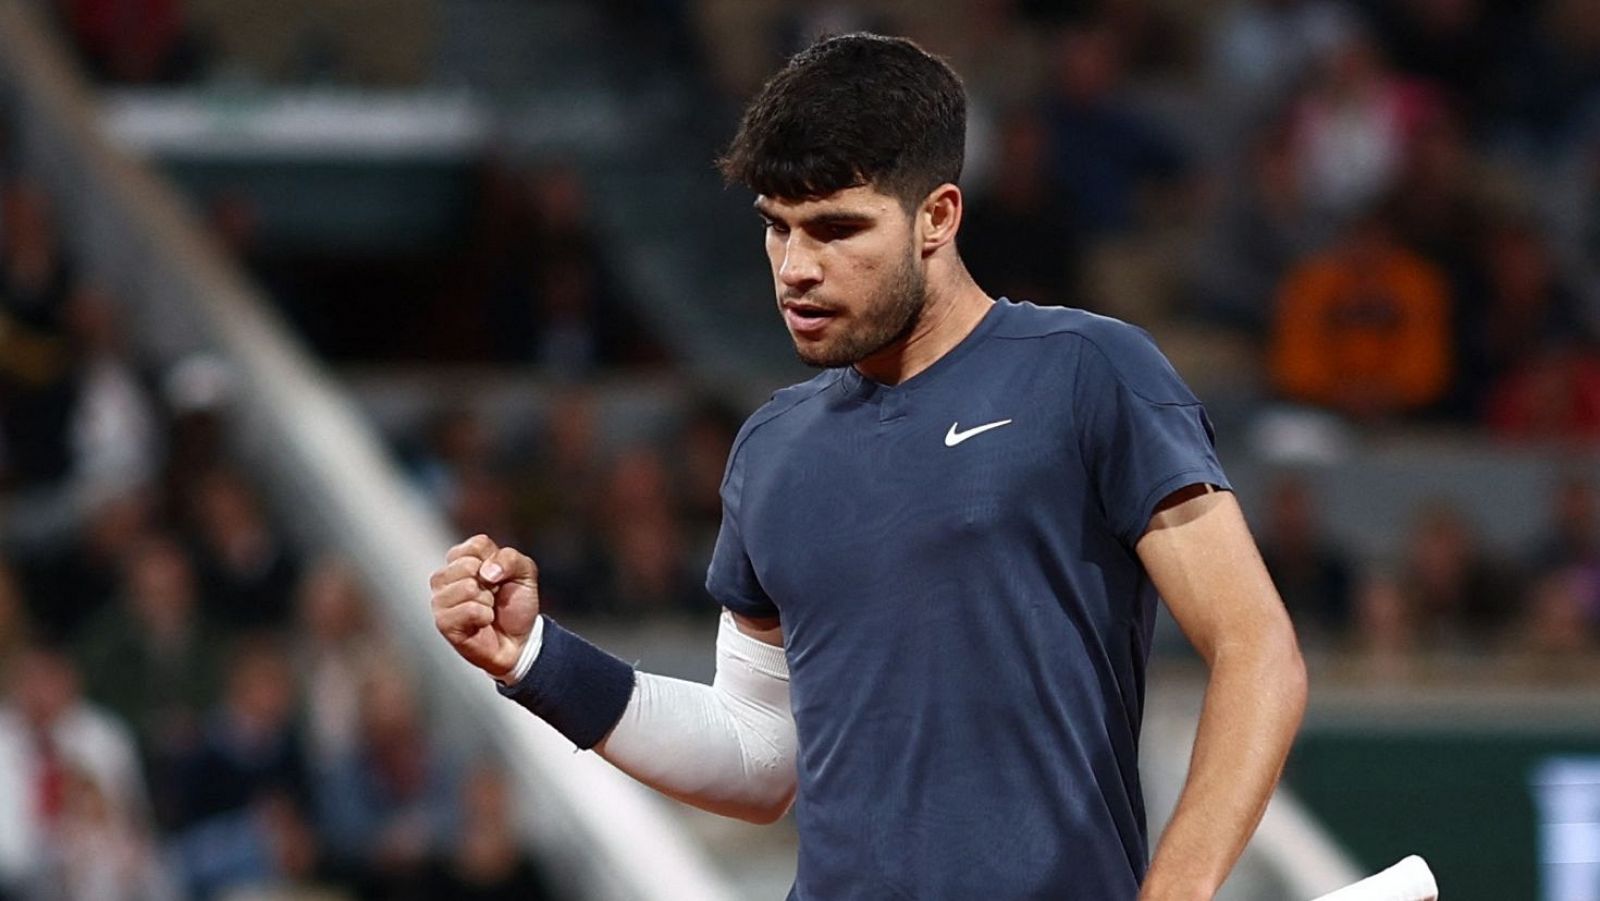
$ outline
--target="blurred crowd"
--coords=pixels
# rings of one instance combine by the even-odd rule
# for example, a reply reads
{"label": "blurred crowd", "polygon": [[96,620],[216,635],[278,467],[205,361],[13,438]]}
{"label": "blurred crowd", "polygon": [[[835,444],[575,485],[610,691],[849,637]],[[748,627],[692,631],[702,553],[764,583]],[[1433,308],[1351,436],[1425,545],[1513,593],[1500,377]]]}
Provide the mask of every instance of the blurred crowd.
{"label": "blurred crowd", "polygon": [[[1308,650],[1329,652],[1369,676],[1424,675],[1426,657],[1442,652],[1467,659],[1484,671],[1533,679],[1595,675],[1600,652],[1600,492],[1590,478],[1574,473],[1552,478],[1544,525],[1526,546],[1507,549],[1492,548],[1467,510],[1440,498],[1414,509],[1400,545],[1378,559],[1364,559],[1330,537],[1318,513],[1323,501],[1305,478],[1286,472],[1267,487],[1265,500],[1253,525],[1264,559]],[[1486,665],[1495,660],[1517,671],[1505,672]]]}
{"label": "blurred crowd", "polygon": [[[1586,0],[1246,0],[1204,5],[1164,0],[946,0],[932,3],[663,0],[649,4],[603,3],[620,54],[649,55],[692,76],[708,108],[735,108],[787,54],[821,34],[864,28],[911,35],[952,60],[972,95],[963,258],[991,293],[1106,311],[1168,336],[1197,334],[1211,355],[1242,355],[1218,371],[1253,374],[1256,401],[1320,407],[1369,428],[1441,422],[1471,435],[1583,449],[1600,443],[1600,6]],[[551,609],[583,617],[705,612],[701,575],[718,524],[717,480],[740,413],[699,398],[656,439],[615,446],[585,385],[619,369],[672,363],[611,270],[578,166],[547,160],[529,170],[494,158],[481,165],[473,222],[425,340],[442,356],[523,366],[566,385],[538,422],[511,438],[473,412],[449,411],[396,442],[416,478],[464,534],[481,531],[537,551]],[[1330,545],[1311,484],[1292,478],[1272,487],[1256,523],[1288,602],[1315,645],[1351,650],[1508,649],[1587,650],[1600,627],[1593,489],[1583,476],[1552,474],[1549,522],[1534,548],[1492,552],[1467,511],[1440,501],[1414,510],[1409,540],[1379,560]],[[208,78],[253,59],[211,39],[202,55],[174,35],[223,34],[217,8],[201,0],[145,0],[186,25],[161,29],[168,65],[131,71],[92,37],[107,0],[61,2],[62,20],[92,70],[108,80],[151,83],[183,60],[206,59],[172,78]],[[249,261],[248,210],[215,209],[216,230]],[[331,76],[358,85],[364,77],[348,66]]]}
{"label": "blurred crowd", "polygon": [[1096,309],[1147,325],[1196,324],[1240,337],[1270,394],[1370,422],[1440,420],[1479,425],[1507,439],[1600,440],[1600,189],[1600,7],[1588,0],[1249,0],[1209,4],[1132,0],[1030,0],[935,3],[676,3],[701,36],[688,58],[720,92],[743,97],[783,55],[822,33],[867,28],[909,34],[950,57],[973,95],[968,217],[959,243],[972,271],[994,293]]}
{"label": "blurred crowd", "polygon": [[[657,53],[703,87],[705,107],[734,109],[787,54],[822,33],[867,28],[911,35],[952,60],[972,93],[968,215],[960,248],[975,276],[993,293],[1108,312],[1164,333],[1187,328],[1261,388],[1259,396],[1332,410],[1360,423],[1456,422],[1512,441],[1600,442],[1600,7],[1587,0],[1243,0],[1205,5],[1161,0],[944,0],[930,3],[661,0],[648,4],[605,3],[619,55]],[[635,318],[649,299],[625,296],[587,221],[584,189],[574,170],[557,164],[532,175],[492,164],[484,168],[471,238],[438,294],[435,339],[405,355],[501,361],[586,377],[605,367],[663,362],[668,356]],[[264,62],[224,35],[264,27],[207,0],[59,0],[58,15],[89,69],[118,82],[218,79],[241,67],[259,82],[302,83],[319,79]],[[338,25],[358,15],[362,0],[343,0],[320,13],[291,14],[295,60],[335,60],[322,77],[351,85],[373,83],[353,61],[378,39]],[[394,22],[441,17],[443,9],[421,1]]]}
{"label": "blurred crowd", "polygon": [[505,774],[489,759],[462,759],[428,730],[423,697],[402,653],[389,646],[352,571],[338,559],[306,559],[295,550],[222,440],[227,378],[203,360],[153,372],[130,350],[130,326],[112,290],[85,277],[62,242],[63,227],[45,193],[0,156],[0,899],[365,898],[553,898],[514,829]]}
{"label": "blurred crowd", "polygon": [[[1277,471],[1266,484],[1244,486],[1264,558],[1308,649],[1361,669],[1378,660],[1384,673],[1435,656],[1527,666],[1518,676],[1600,674],[1600,489],[1585,468],[1551,472],[1548,497],[1528,499],[1543,508],[1542,524],[1523,546],[1488,542],[1476,511],[1438,497],[1412,511],[1399,545],[1381,553],[1349,546],[1333,535],[1324,514],[1329,500],[1305,471]],[[455,405],[401,445],[415,479],[435,500],[461,535],[483,532],[534,551],[540,565],[542,603],[557,616],[620,618],[634,623],[672,616],[706,617],[715,609],[700,585],[720,521],[718,490],[724,462],[740,420],[737,412],[702,399],[640,441],[608,442],[596,394],[581,389],[561,392],[532,430],[517,435]]]}
{"label": "blurred crowd", "polygon": [[434,39],[434,9],[429,0],[276,0],[271,7],[242,7],[230,0],[40,0],[76,48],[86,74],[109,83],[169,86],[205,79],[245,83],[300,84],[361,84],[375,87],[413,85],[425,77]]}
{"label": "blurred crowd", "polygon": [[[992,294],[1096,308],[1166,333],[1190,328],[1246,351],[1269,399],[1330,410],[1368,427],[1441,421],[1509,440],[1590,448],[1600,440],[1600,5],[1587,2],[1244,0],[1223,5],[1108,0],[1104,2],[732,3],[686,2],[612,6],[613,16],[646,19],[712,92],[738,103],[790,52],[824,33],[864,28],[909,34],[951,57],[973,96],[968,213],[960,241],[964,260]],[[547,556],[553,603],[579,613],[703,610],[696,584],[716,523],[715,476],[738,417],[714,411],[687,417],[682,431],[618,452],[595,435],[591,406],[581,394],[554,405],[538,441],[496,443],[493,430],[467,416],[446,417],[412,447],[420,471],[462,530],[512,535]],[[1600,637],[1600,577],[1594,489],[1583,476],[1553,474],[1548,525],[1533,547],[1495,553],[1479,537],[1471,512],[1440,501],[1415,510],[1407,542],[1384,559],[1367,559],[1324,538],[1312,487],[1294,478],[1272,487],[1257,523],[1288,602],[1316,646],[1387,653],[1434,649],[1584,652]]]}
{"label": "blurred crowd", "polygon": [[413,439],[402,440],[401,452],[419,484],[449,517],[458,534],[487,533],[498,541],[531,550],[540,565],[541,604],[557,616],[612,617],[633,621],[654,616],[711,616],[717,609],[702,585],[720,522],[720,485],[726,458],[743,416],[708,396],[694,398],[661,425],[634,439],[619,441],[606,433],[602,400],[595,391],[578,386],[560,390],[530,431],[500,429],[471,407],[449,406]]}
{"label": "blurred crowd", "polygon": [[[659,20],[679,63],[717,96],[737,101],[789,51],[821,32],[865,27],[906,33],[951,56],[974,97],[964,259],[992,294],[1093,308],[1154,328],[1226,337],[1272,399],[1326,409],[1368,426],[1442,421],[1505,439],[1594,447],[1600,435],[1600,6],[1589,0],[1245,0],[1215,5],[1139,0],[812,3],[667,1],[609,11]],[[227,367],[206,359],[155,372],[137,358],[115,287],[86,278],[67,251],[50,197],[0,155],[0,899],[552,897],[514,832],[505,775],[490,761],[458,759],[427,730],[424,700],[345,562],[302,557],[224,442]],[[560,616],[637,620],[713,614],[701,584],[720,518],[719,479],[742,412],[695,392],[655,434],[621,443],[606,427],[594,381],[621,368],[669,364],[608,268],[577,169],[554,163],[529,174],[491,160],[482,167],[471,237],[448,266],[429,343],[444,355],[529,368],[561,385],[536,421],[510,433],[482,411],[450,406],[395,444],[411,475],[462,535],[485,532],[538,557],[545,607]],[[1521,661],[1530,677],[1592,671],[1600,657],[1600,487],[1580,470],[1551,474],[1544,529],[1523,548],[1490,547],[1471,512],[1442,500],[1413,510],[1404,541],[1384,555],[1343,546],[1329,534],[1314,480],[1283,472],[1252,508],[1264,556],[1308,647],[1369,673],[1413,672],[1433,655]],[[89,69],[109,81],[170,84],[233,67],[227,35],[194,26],[223,6],[194,0],[64,0],[57,6]],[[251,257],[255,212],[242,200],[212,209],[213,230],[294,310],[294,286]],[[360,79],[357,61],[303,36],[271,69]]]}

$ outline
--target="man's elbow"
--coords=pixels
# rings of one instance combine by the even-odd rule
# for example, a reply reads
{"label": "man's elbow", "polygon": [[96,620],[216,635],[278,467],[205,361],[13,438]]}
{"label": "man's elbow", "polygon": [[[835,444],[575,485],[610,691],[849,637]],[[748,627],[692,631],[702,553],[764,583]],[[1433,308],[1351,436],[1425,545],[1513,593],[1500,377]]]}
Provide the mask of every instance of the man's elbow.
{"label": "man's elbow", "polygon": [[1292,626],[1286,616],[1280,626],[1274,629],[1262,645],[1267,653],[1266,659],[1270,672],[1264,675],[1276,686],[1287,712],[1291,712],[1296,723],[1300,721],[1306,707],[1308,695],[1308,676],[1305,662]]}
{"label": "man's elbow", "polygon": [[1232,640],[1217,646],[1210,662],[1214,673],[1225,670],[1233,674],[1233,678],[1242,679],[1265,690],[1287,714],[1291,712],[1297,723],[1305,708],[1308,690],[1308,680],[1306,666],[1292,626],[1286,616],[1251,629],[1235,633]]}
{"label": "man's elbow", "polygon": [[734,808],[723,811],[726,815],[757,825],[770,825],[783,818],[792,805],[796,790],[792,787],[780,797],[747,802]]}

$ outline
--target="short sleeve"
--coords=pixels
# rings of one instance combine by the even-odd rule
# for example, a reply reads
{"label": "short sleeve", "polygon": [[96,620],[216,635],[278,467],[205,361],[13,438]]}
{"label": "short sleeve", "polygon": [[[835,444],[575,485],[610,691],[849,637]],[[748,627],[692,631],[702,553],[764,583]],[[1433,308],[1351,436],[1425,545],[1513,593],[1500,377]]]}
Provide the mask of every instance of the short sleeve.
{"label": "short sleeve", "polygon": [[743,442],[736,442],[728,463],[721,488],[722,520],[707,575],[706,589],[718,603],[737,614],[755,618],[768,618],[778,616],[779,610],[760,584],[748,554],[738,518],[745,475],[738,454]]}
{"label": "short sleeve", "polygon": [[1112,323],[1082,344],[1074,386],[1074,408],[1082,457],[1110,530],[1129,548],[1135,546],[1146,530],[1158,504],[1172,492],[1191,485],[1206,483],[1230,489],[1215,451],[1213,427],[1202,405],[1145,331],[1120,323]]}

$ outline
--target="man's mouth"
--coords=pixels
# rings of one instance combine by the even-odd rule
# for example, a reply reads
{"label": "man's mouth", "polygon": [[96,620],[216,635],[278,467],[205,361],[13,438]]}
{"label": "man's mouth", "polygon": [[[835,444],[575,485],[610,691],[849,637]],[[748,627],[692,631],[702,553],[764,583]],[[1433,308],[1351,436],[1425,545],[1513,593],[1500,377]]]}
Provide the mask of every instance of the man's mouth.
{"label": "man's mouth", "polygon": [[825,329],[829,322],[838,315],[838,311],[820,305],[804,302],[786,302],[782,304],[784,320],[792,332],[800,335],[815,336]]}

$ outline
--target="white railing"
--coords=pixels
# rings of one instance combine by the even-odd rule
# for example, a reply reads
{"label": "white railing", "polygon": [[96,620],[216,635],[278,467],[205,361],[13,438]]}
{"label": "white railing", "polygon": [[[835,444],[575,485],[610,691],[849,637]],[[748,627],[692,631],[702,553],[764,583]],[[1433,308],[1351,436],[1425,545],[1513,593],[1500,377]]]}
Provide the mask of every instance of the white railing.
{"label": "white railing", "polygon": [[409,487],[342,391],[287,333],[257,295],[206,238],[173,191],[141,166],[111,151],[96,127],[93,107],[66,56],[23,0],[0,0],[0,101],[11,114],[25,168],[51,193],[70,249],[87,274],[124,300],[141,354],[167,364],[193,353],[209,353],[229,363],[238,385],[229,420],[237,448],[283,509],[292,510],[305,539],[353,560],[442,715],[455,729],[474,730],[511,760],[522,801],[540,812],[530,820],[556,868],[590,897],[644,901],[716,900],[733,897],[702,851],[672,825],[661,802],[591,754],[574,754],[571,744],[494,694],[489,682],[463,665],[435,634],[428,613],[428,575],[450,542],[445,526]]}

